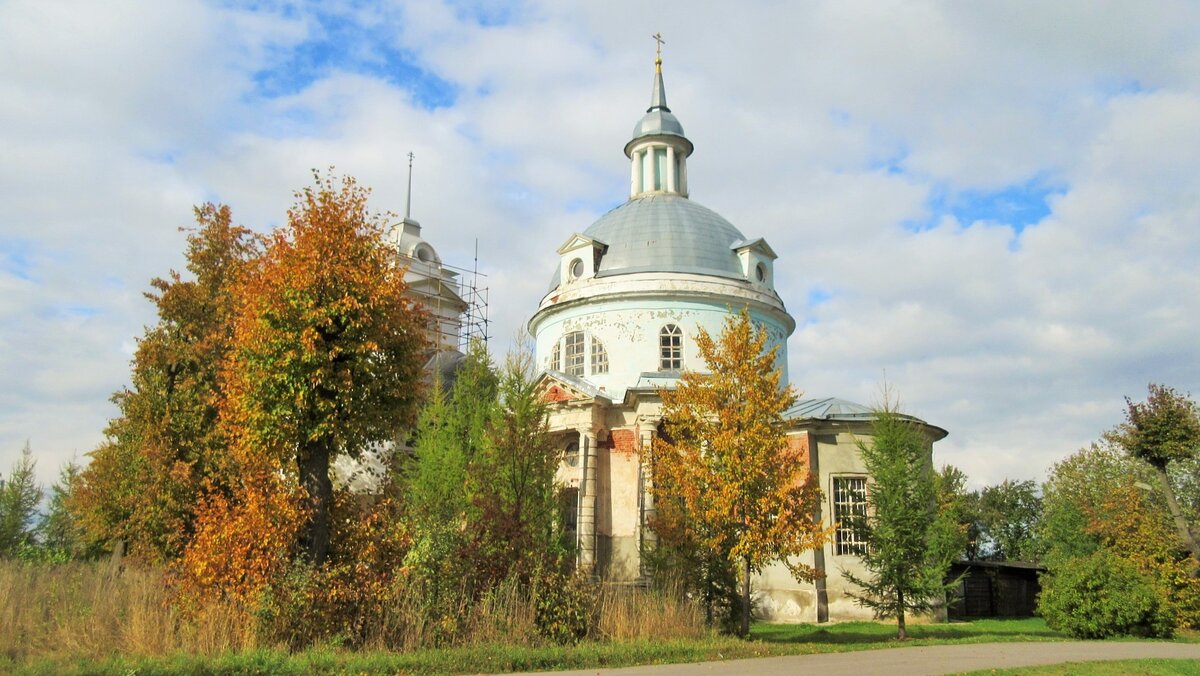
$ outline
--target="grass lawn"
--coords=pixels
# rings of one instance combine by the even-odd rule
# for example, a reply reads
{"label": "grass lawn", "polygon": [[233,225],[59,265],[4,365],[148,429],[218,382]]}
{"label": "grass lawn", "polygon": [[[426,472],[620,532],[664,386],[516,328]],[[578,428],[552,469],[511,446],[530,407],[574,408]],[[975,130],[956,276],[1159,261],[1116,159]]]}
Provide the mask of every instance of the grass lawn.
{"label": "grass lawn", "polygon": [[[42,660],[21,665],[0,661],[0,671],[12,669],[25,673],[86,673],[115,674],[224,673],[285,674],[318,673],[460,673],[593,668],[859,650],[901,646],[1008,641],[1042,641],[1063,640],[1067,637],[1048,629],[1040,619],[986,620],[910,627],[911,640],[902,643],[895,640],[895,625],[860,622],[825,625],[795,625],[755,624],[749,642],[727,637],[686,640],[600,643],[590,642],[573,647],[529,647],[498,645],[422,651],[405,653],[311,650],[294,654],[278,651],[255,651],[212,658],[184,655],[169,657],[116,657],[103,661]],[[1154,671],[1146,673],[1198,673],[1174,671]],[[1151,660],[1146,663],[1170,662]]]}
{"label": "grass lawn", "polygon": [[975,672],[969,672],[969,676],[984,675],[1014,676],[1018,675],[1051,676],[1085,675],[1092,676],[1122,676],[1133,674],[1149,676],[1170,675],[1200,675],[1200,662],[1181,659],[1142,659],[1099,662],[1076,662],[1034,667],[1022,667],[1018,669],[994,669]]}

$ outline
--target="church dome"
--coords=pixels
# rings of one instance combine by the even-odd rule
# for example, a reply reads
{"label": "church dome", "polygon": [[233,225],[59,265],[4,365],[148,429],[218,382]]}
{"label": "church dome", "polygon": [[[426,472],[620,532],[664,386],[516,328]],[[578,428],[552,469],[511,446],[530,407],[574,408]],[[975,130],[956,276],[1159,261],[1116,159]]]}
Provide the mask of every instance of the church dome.
{"label": "church dome", "polygon": [[[745,239],[735,226],[715,212],[682,196],[666,194],[650,194],[631,200],[611,210],[584,231],[585,235],[607,245],[596,272],[597,277],[644,272],[705,274],[737,279],[745,279],[732,245]],[[551,283],[551,289],[559,286],[561,273],[557,270]]]}
{"label": "church dome", "polygon": [[645,114],[634,128],[632,138],[636,140],[643,137],[661,135],[670,135],[685,137],[682,125],[674,114],[665,109],[652,109]]}

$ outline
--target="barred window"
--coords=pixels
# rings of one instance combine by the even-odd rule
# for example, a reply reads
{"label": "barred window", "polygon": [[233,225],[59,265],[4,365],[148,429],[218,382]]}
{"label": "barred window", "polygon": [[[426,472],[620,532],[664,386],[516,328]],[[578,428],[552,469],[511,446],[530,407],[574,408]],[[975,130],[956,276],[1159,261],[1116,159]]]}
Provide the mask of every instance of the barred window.
{"label": "barred window", "polygon": [[560,355],[560,342],[556,341],[553,346],[550,359],[550,364],[549,368],[556,371],[561,370]]}
{"label": "barred window", "polygon": [[593,336],[591,342],[591,374],[603,374],[608,373],[609,369],[608,358],[607,352],[602,342]]}
{"label": "barred window", "polygon": [[863,476],[833,477],[833,515],[836,523],[835,540],[835,555],[860,555],[866,552],[867,546],[864,535],[857,526],[867,516],[867,479]]}
{"label": "barred window", "polygon": [[565,338],[565,367],[564,371],[569,375],[580,377],[584,375],[584,364],[585,360],[584,345],[584,334],[580,331],[576,331],[567,334]]}
{"label": "barred window", "polygon": [[675,324],[667,324],[660,332],[660,365],[659,370],[665,371],[682,369],[682,331]]}

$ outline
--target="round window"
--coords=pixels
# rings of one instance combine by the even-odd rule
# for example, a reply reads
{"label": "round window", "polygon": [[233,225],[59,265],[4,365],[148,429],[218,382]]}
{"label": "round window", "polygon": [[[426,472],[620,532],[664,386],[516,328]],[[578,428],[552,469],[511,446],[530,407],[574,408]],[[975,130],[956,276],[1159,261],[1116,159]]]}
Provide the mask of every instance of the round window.
{"label": "round window", "polygon": [[756,267],[756,274],[757,280],[761,283],[765,283],[767,275],[765,264],[759,263]]}
{"label": "round window", "polygon": [[582,259],[575,259],[570,265],[570,275],[572,279],[579,279],[584,273],[584,265]]}
{"label": "round window", "polygon": [[420,261],[425,262],[430,262],[432,258],[432,252],[428,247],[422,246],[417,248],[416,252],[416,256]]}

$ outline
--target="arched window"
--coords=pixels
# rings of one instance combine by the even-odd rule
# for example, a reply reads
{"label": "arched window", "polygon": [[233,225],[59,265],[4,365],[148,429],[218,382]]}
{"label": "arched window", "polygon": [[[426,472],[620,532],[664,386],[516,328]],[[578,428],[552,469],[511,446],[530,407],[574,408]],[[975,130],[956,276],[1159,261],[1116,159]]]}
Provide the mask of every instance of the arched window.
{"label": "arched window", "polygon": [[564,372],[570,375],[580,377],[584,376],[584,364],[585,360],[584,345],[584,334],[580,330],[566,334],[565,339],[565,365]]}
{"label": "arched window", "polygon": [[602,342],[593,336],[591,340],[591,371],[592,375],[608,373],[609,369],[608,357],[607,352]]}
{"label": "arched window", "polygon": [[560,354],[560,342],[556,341],[553,346],[550,359],[550,370],[561,371]]}
{"label": "arched window", "polygon": [[573,440],[568,443],[564,451],[564,461],[567,466],[572,467],[577,467],[579,463],[579,443]]}
{"label": "arched window", "polygon": [[682,370],[682,331],[675,324],[668,324],[660,330],[660,371]]}

